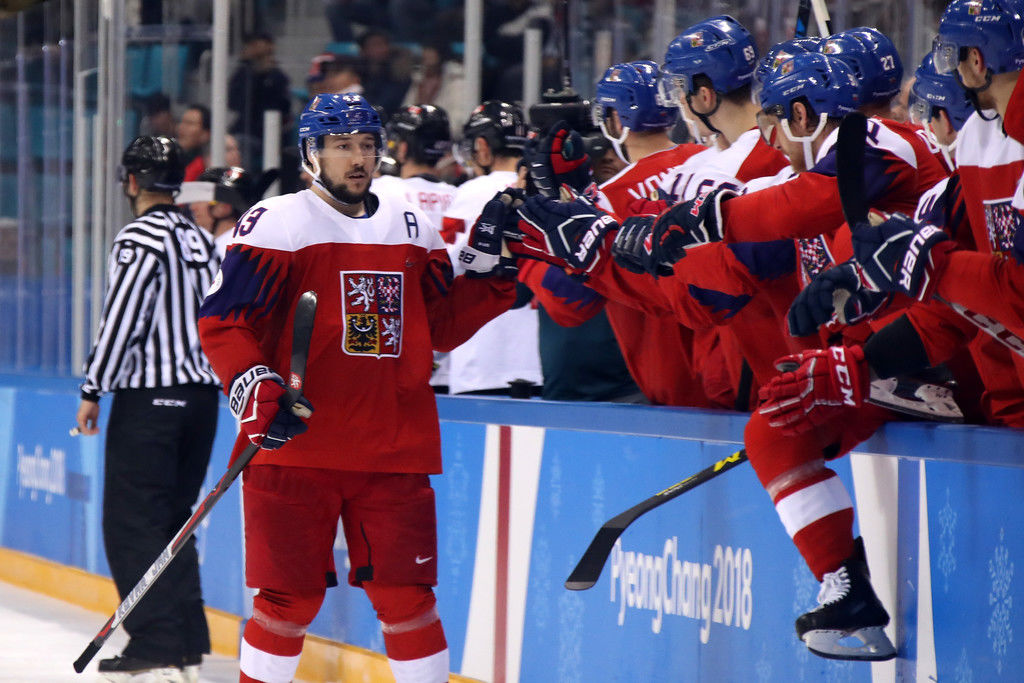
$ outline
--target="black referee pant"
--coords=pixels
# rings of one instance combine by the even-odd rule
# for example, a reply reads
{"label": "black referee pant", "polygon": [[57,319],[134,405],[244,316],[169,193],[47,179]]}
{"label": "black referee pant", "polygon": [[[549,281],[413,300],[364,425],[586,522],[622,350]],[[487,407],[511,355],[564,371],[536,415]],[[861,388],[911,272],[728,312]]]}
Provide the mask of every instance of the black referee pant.
{"label": "black referee pant", "polygon": [[[122,601],[192,513],[210,458],[218,415],[218,390],[215,386],[191,384],[164,388],[119,390],[114,392],[106,441],[103,511],[103,531],[107,560]],[[210,651],[209,633],[203,609],[197,551],[191,538],[123,623],[131,639],[122,654],[163,664],[182,664]]]}

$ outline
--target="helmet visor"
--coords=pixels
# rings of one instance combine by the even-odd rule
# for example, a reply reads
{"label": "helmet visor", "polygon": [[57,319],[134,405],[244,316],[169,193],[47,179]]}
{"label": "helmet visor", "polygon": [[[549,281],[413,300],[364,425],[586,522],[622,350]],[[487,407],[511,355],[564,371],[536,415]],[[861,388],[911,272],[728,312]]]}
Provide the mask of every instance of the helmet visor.
{"label": "helmet visor", "polygon": [[909,116],[912,123],[923,126],[932,118],[932,107],[930,102],[923,98],[918,98],[909,106]]}
{"label": "helmet visor", "polygon": [[937,73],[942,74],[950,74],[955,70],[960,61],[960,47],[955,43],[946,39],[941,36],[938,36],[934,39],[932,49],[933,65]]}
{"label": "helmet visor", "polygon": [[774,146],[778,125],[783,113],[781,105],[775,105],[765,110],[759,111],[756,115],[756,119],[762,140],[769,146]]}
{"label": "helmet visor", "polygon": [[678,107],[685,98],[690,89],[690,80],[688,76],[684,75],[672,74],[663,72],[658,79],[658,85],[656,99],[656,105],[667,107]]}

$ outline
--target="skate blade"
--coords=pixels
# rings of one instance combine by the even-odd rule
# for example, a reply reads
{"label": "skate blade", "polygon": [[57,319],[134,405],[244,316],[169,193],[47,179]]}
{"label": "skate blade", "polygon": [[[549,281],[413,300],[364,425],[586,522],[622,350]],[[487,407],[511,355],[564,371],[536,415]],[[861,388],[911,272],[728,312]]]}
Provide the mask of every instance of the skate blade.
{"label": "skate blade", "polygon": [[184,683],[186,679],[181,669],[174,667],[162,668],[136,672],[100,672],[97,681],[111,683]]}
{"label": "skate blade", "polygon": [[826,630],[814,630],[803,634],[803,640],[810,651],[819,656],[830,659],[864,661],[883,661],[892,659],[898,654],[882,627],[867,627],[856,631]]}

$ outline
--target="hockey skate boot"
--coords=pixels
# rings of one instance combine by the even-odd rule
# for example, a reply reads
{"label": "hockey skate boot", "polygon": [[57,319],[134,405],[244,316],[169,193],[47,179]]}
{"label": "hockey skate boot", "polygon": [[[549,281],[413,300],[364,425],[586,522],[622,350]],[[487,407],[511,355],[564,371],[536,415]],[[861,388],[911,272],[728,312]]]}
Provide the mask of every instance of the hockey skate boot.
{"label": "hockey skate boot", "polygon": [[100,660],[97,668],[99,675],[98,680],[110,683],[185,683],[186,679],[181,668],[174,665],[167,665],[122,655],[112,658]]}
{"label": "hockey skate boot", "polygon": [[883,629],[889,622],[889,616],[871,586],[862,540],[858,538],[855,542],[855,552],[835,571],[824,575],[818,597],[819,606],[796,619],[796,631],[810,651],[825,658],[848,660],[881,661],[896,657],[896,650]]}

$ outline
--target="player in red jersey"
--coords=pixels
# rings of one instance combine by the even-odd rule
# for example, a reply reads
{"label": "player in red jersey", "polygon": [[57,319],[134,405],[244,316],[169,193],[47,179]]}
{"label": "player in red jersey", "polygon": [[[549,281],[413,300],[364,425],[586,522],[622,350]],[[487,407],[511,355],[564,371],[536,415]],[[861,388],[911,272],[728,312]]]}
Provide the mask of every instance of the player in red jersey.
{"label": "player in red jersey", "polygon": [[[314,183],[311,189],[262,201],[241,217],[221,270],[202,307],[199,325],[203,346],[219,376],[226,377],[231,408],[242,426],[235,453],[250,442],[263,446],[244,473],[247,585],[258,589],[240,650],[240,681],[292,681],[307,628],[319,610],[326,588],[336,584],[332,550],[339,516],[345,530],[351,561],[348,583],[363,588],[378,614],[392,671],[399,682],[434,683],[448,680],[448,653],[431,586],[436,583],[437,554],[434,497],[427,475],[441,472],[439,428],[433,391],[430,387],[431,348],[450,349],[512,304],[515,280],[505,276],[499,235],[475,227],[460,258],[468,273],[455,279],[442,239],[421,210],[396,198],[382,203],[369,191],[372,173],[383,151],[380,119],[361,95],[320,95],[308,104],[299,121],[300,156]],[[307,424],[277,404],[285,385],[275,370],[288,367],[289,347],[280,330],[289,329],[295,301],[307,289],[319,293],[319,307],[309,356],[306,398],[317,409]]]}

